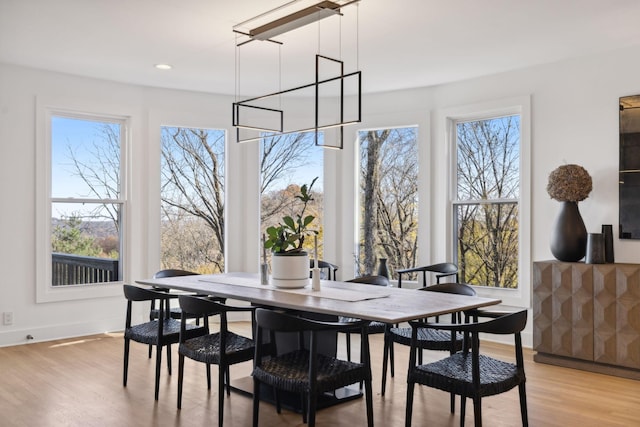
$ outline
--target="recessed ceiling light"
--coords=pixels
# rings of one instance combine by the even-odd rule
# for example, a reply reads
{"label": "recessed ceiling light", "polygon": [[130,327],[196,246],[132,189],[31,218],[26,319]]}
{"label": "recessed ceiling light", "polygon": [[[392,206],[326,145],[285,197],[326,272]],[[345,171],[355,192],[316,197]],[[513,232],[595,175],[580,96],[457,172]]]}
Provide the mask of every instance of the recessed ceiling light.
{"label": "recessed ceiling light", "polygon": [[172,69],[172,66],[168,64],[155,64],[155,68],[162,70],[168,70]]}

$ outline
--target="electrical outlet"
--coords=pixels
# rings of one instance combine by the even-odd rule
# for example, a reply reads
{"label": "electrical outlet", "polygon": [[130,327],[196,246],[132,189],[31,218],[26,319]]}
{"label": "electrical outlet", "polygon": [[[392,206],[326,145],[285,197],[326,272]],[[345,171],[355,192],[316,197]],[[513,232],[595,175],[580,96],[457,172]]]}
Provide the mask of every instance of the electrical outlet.
{"label": "electrical outlet", "polygon": [[4,312],[3,315],[3,324],[8,326],[13,324],[13,313],[11,312]]}

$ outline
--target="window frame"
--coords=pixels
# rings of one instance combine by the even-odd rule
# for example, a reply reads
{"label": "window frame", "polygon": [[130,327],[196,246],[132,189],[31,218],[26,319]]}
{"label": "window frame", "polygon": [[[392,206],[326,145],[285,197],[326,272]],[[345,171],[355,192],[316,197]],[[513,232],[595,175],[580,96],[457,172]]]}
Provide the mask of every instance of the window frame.
{"label": "window frame", "polygon": [[[360,169],[362,160],[360,155],[361,149],[361,134],[372,131],[378,131],[390,129],[405,129],[412,128],[415,132],[415,138],[417,157],[417,165],[418,187],[416,193],[418,201],[416,209],[417,213],[418,225],[416,229],[417,233],[417,252],[416,265],[420,265],[420,259],[423,258],[422,252],[428,253],[428,250],[420,250],[421,230],[426,228],[422,220],[423,216],[421,210],[424,206],[422,199],[421,184],[421,178],[424,174],[423,169],[429,169],[424,167],[421,161],[421,148],[420,144],[421,138],[421,129],[418,123],[411,124],[382,126],[360,127],[356,130],[355,146],[354,151],[355,162],[354,173],[355,177],[354,188],[355,196],[354,241],[354,250],[353,259],[354,264],[358,263],[360,259],[360,234],[362,218],[361,212],[362,206],[362,195],[360,191]],[[379,260],[371,273],[376,274]],[[397,279],[390,277],[391,283],[395,283]],[[357,266],[353,265],[354,272],[357,272]],[[395,265],[393,269],[397,270],[399,268]],[[404,266],[401,268],[410,268]]]}
{"label": "window frame", "polygon": [[[227,241],[228,197],[228,158],[229,152],[228,130],[220,127],[204,126],[168,125],[163,122],[159,123],[158,134],[158,181],[159,185],[158,202],[158,209],[162,211],[162,189],[163,185],[162,172],[162,162],[163,155],[162,132],[164,128],[194,129],[221,132],[223,140],[223,155],[222,159],[224,163],[223,167],[224,169],[223,179],[224,183],[224,190],[223,199],[224,207],[223,218],[225,226],[223,231],[224,246],[222,249],[224,255],[223,264],[225,273],[226,269],[228,256],[227,249],[228,245]],[[159,268],[162,268],[162,218],[162,212],[158,218],[158,244]]]}
{"label": "window frame", "polygon": [[435,217],[435,212],[431,212],[435,195],[433,184],[434,175],[433,164],[434,155],[432,142],[433,138],[432,111],[424,109],[412,109],[390,112],[376,108],[374,103],[373,111],[363,116],[363,121],[358,125],[345,130],[345,137],[352,142],[346,144],[341,152],[330,150],[326,155],[331,161],[325,167],[333,167],[330,173],[325,173],[326,191],[338,196],[327,198],[326,203],[335,203],[326,217],[326,228],[336,230],[336,245],[334,250],[340,263],[339,278],[348,279],[355,277],[354,256],[359,236],[357,224],[359,216],[359,206],[353,201],[359,198],[358,177],[360,160],[358,146],[358,135],[361,130],[371,130],[387,128],[416,126],[418,130],[417,140],[418,148],[418,209],[422,226],[418,228],[418,244],[420,248],[417,265],[426,265],[434,254],[432,221]]}
{"label": "window frame", "polygon": [[[311,191],[312,195],[318,195],[318,184],[322,185],[322,190],[323,200],[320,206],[321,210],[321,218],[316,217],[313,222],[309,225],[309,230],[322,230],[322,234],[318,238],[318,259],[334,263],[338,262],[330,257],[325,259],[326,237],[325,228],[327,208],[326,204],[327,200],[326,185],[325,181],[326,175],[326,158],[327,152],[333,146],[321,144],[310,147],[320,155],[320,174],[316,177],[310,178],[316,174],[311,174],[307,179],[290,183],[297,185],[310,185],[314,178],[318,179]],[[302,134],[308,134],[308,138],[320,138],[324,141],[328,136],[324,130],[319,130],[316,135],[310,131],[268,135],[263,132],[257,144],[257,155],[258,183],[257,190],[258,212],[258,218],[259,231],[264,227],[262,220],[262,204],[264,195],[261,191],[262,185],[262,167],[261,163],[263,156],[264,140],[271,136],[280,137],[278,136],[286,137]],[[270,264],[272,255],[270,250],[265,252],[261,238],[265,235],[262,231],[258,235],[257,241],[260,249],[258,263],[257,267],[260,268],[266,259],[267,264]],[[296,168],[289,175],[296,177],[302,168]],[[282,217],[278,216],[272,225],[276,225],[282,222]],[[306,250],[312,260],[314,254],[311,250],[307,249]],[[270,191],[282,191],[287,187],[280,189],[273,189]],[[307,237],[304,242],[311,242]]]}
{"label": "window frame", "polygon": [[[459,237],[456,232],[459,228],[458,216],[458,209],[471,206],[482,206],[487,205],[492,207],[500,205],[510,205],[515,204],[519,210],[520,204],[520,171],[518,167],[518,193],[517,197],[508,198],[466,199],[459,198],[459,178],[458,174],[453,172],[454,164],[457,172],[458,167],[459,153],[458,125],[469,123],[485,122],[495,120],[503,119],[509,117],[517,117],[520,121],[520,114],[509,114],[507,115],[492,115],[478,119],[465,120],[455,119],[452,125],[456,127],[456,134],[455,147],[452,147],[452,198],[451,202],[452,206],[452,225],[451,230],[453,234],[453,241],[456,249],[452,253],[453,259],[456,264],[460,265],[460,261],[458,257],[458,245]],[[518,137],[518,161],[520,156],[520,134]],[[522,284],[519,280],[516,289]],[[518,244],[520,239],[518,234]],[[504,288],[509,289],[513,290],[513,288]]]}
{"label": "window frame", "polygon": [[483,120],[511,115],[520,115],[520,155],[519,164],[520,188],[518,202],[519,219],[518,260],[518,281],[519,285],[517,289],[474,286],[478,295],[496,298],[501,298],[504,304],[525,307],[529,307],[531,302],[531,257],[530,253],[531,239],[531,181],[530,177],[531,165],[530,145],[531,136],[530,97],[528,95],[445,109],[441,111],[439,117],[439,123],[443,124],[444,132],[443,139],[446,143],[448,155],[448,173],[447,212],[448,246],[447,251],[450,255],[451,259],[455,259],[457,245],[455,229],[455,205],[460,204],[457,198],[457,134],[456,123],[461,122],[467,122],[477,120]]}
{"label": "window frame", "polygon": [[[130,221],[128,172],[131,146],[131,114],[124,113],[122,108],[114,107],[99,108],[90,103],[65,99],[49,99],[37,98],[36,103],[36,252],[36,302],[40,303],[120,296],[122,284],[128,281],[130,266],[129,258],[130,236],[129,227]],[[63,286],[52,286],[51,245],[51,220],[52,204],[61,201],[71,201],[71,198],[52,197],[51,191],[52,175],[52,117],[63,117],[79,119],[102,120],[121,124],[120,190],[119,199],[72,199],[76,202],[91,201],[108,201],[121,205],[120,262],[121,276],[118,281],[96,284],[83,284]]]}

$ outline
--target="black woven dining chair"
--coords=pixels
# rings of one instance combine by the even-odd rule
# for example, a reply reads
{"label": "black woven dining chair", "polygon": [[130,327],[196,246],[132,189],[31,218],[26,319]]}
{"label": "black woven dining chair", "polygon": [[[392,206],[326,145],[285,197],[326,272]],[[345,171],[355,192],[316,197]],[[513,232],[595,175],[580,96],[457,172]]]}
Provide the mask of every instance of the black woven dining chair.
{"label": "black woven dining chair", "polygon": [[[390,286],[389,279],[384,276],[372,275],[374,276],[362,276],[347,281],[347,282],[373,285],[386,287]],[[368,335],[384,333],[387,326],[385,323],[377,321],[369,321],[367,331]],[[359,334],[360,330],[359,328],[353,328],[355,329],[345,331],[347,358],[347,360],[351,360],[351,334],[354,333]],[[358,321],[361,319],[339,316],[339,322],[353,322]]]}
{"label": "black woven dining chair", "polygon": [[[474,407],[474,426],[482,427],[482,398],[502,393],[518,386],[519,392],[522,426],[528,426],[528,420],[525,385],[526,381],[521,340],[521,332],[527,323],[527,309],[503,315],[484,322],[455,324],[429,323],[410,321],[413,333],[407,382],[407,396],[405,426],[411,427],[413,399],[415,384],[428,386],[461,396],[460,426],[464,427],[466,398],[472,398]],[[462,334],[470,334],[471,352],[469,352],[468,345],[461,351],[435,362],[424,364],[416,363],[416,351],[419,347],[419,336],[421,332],[431,330]],[[516,364],[500,360],[480,353],[479,333],[505,335],[510,334],[514,335]]]}
{"label": "black woven dining chair", "polygon": [[[280,412],[280,401],[277,390],[301,394],[303,405],[303,422],[307,422],[310,427],[315,425],[317,399],[320,394],[333,391],[345,386],[363,381],[365,386],[367,421],[369,427],[373,427],[373,414],[371,376],[368,335],[366,331],[368,322],[363,320],[356,323],[361,329],[361,362],[347,361],[318,353],[318,334],[322,331],[339,331],[356,327],[354,323],[327,322],[308,319],[276,311],[259,308],[256,311],[256,342],[263,342],[263,337],[276,332],[283,333],[295,333],[299,338],[299,348],[280,355],[266,353],[260,346],[256,347],[253,373],[254,385],[253,408],[253,426],[258,427],[260,392],[262,384],[273,387],[276,391],[276,409]],[[302,341],[304,336],[303,332],[308,332],[308,346]]]}
{"label": "black woven dining chair", "polygon": [[[168,311],[166,308],[170,297],[167,293],[125,284],[122,289],[127,300],[127,309],[124,336],[124,354],[123,387],[127,385],[130,340],[156,347],[155,386],[155,400],[158,400],[159,390],[159,384],[162,356],[162,347],[167,347],[167,360],[169,375],[171,375],[171,345],[179,342],[180,321],[167,316]],[[133,302],[146,302],[155,300],[159,302],[158,318],[144,323],[132,325],[132,316]],[[186,328],[191,331],[202,327],[189,324]]]}
{"label": "black woven dining chair", "polygon": [[[180,295],[179,302],[182,313],[178,353],[179,357],[179,365],[177,406],[180,410],[182,406],[183,378],[185,357],[206,364],[207,385],[209,390],[211,389],[211,364],[218,364],[218,423],[220,427],[223,425],[224,413],[224,388],[226,383],[227,395],[230,395],[230,385],[229,366],[253,359],[255,350],[254,341],[250,338],[234,333],[228,329],[227,312],[253,312],[255,308],[250,306],[238,307],[231,306],[203,297]],[[204,318],[204,327],[199,329],[195,333],[189,330],[187,320],[194,316]],[[220,327],[218,332],[212,333],[209,328],[209,317],[220,316]]]}
{"label": "black woven dining chair", "polygon": [[[420,350],[416,350],[419,363],[422,363],[422,350],[448,351],[451,354],[462,349],[464,338],[463,334],[436,330],[432,329],[420,330],[416,347]],[[412,327],[388,327],[385,332],[383,360],[382,385],[381,394],[385,395],[388,360],[390,360],[390,365],[391,377],[394,377],[394,343],[409,346],[411,345]],[[470,296],[475,296],[476,292],[472,287],[466,284],[450,282],[452,283],[442,283],[418,289],[420,291],[438,292]],[[458,323],[462,320],[460,312],[450,314],[452,323]],[[450,405],[452,414],[455,410],[455,397],[452,393]]]}

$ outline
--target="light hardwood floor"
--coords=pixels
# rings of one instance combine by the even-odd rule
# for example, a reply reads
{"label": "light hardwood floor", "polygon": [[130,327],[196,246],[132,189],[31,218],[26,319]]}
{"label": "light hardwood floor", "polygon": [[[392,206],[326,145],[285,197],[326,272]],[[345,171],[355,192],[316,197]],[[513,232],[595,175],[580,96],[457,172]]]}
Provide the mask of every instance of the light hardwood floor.
{"label": "light hardwood floor", "polygon": [[[97,426],[208,426],[217,424],[217,397],[214,385],[211,392],[207,391],[203,365],[187,360],[182,410],[176,410],[177,376],[177,352],[173,350],[174,374],[169,376],[163,362],[159,402],[153,400],[154,359],[148,359],[146,346],[132,342],[128,387],[122,387],[123,338],[120,332],[20,346],[0,348],[0,426]],[[530,426],[640,426],[640,382],[632,380],[541,364],[532,362],[532,351],[525,351]],[[382,350],[382,335],[371,335],[374,383],[374,421],[377,426],[403,426],[406,396],[405,371],[408,358],[406,348],[396,345],[396,377],[388,382],[386,396],[380,397]],[[419,386],[415,393],[413,426],[459,426],[459,407],[452,416],[448,409],[449,396],[445,393]],[[483,417],[486,426],[520,426],[518,394],[516,389],[504,394],[483,399]],[[319,411],[316,425],[356,427],[366,425],[364,398]],[[225,426],[251,426],[251,399],[233,392],[225,401]],[[279,416],[272,405],[263,403],[260,412],[260,426],[303,426],[301,415],[284,410]],[[511,347],[484,343],[485,347],[494,355],[511,358]],[[250,374],[251,364],[247,363],[231,367],[231,378],[239,378]],[[249,324],[240,322],[232,324],[233,329],[246,333]],[[468,402],[466,425],[473,426],[472,407]],[[344,337],[339,337],[339,353],[344,353]],[[426,357],[436,359],[443,353],[433,352]]]}

